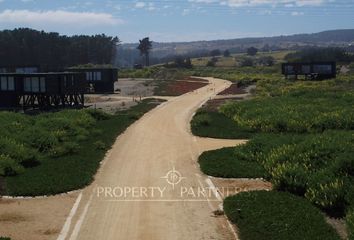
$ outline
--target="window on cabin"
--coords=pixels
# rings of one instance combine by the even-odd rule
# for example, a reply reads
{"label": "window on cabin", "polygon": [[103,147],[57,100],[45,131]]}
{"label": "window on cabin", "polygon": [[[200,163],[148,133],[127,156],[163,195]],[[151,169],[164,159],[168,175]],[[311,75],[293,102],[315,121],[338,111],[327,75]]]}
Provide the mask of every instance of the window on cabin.
{"label": "window on cabin", "polygon": [[332,72],[332,66],[330,65],[314,65],[314,72],[322,74],[331,74]]}
{"label": "window on cabin", "polygon": [[39,78],[38,77],[34,77],[31,79],[32,83],[32,92],[36,92],[36,93],[40,91],[39,80]]}
{"label": "window on cabin", "polygon": [[311,72],[311,67],[308,65],[303,65],[301,70],[303,74],[310,74]]}
{"label": "window on cabin", "polygon": [[42,93],[46,92],[46,84],[45,77],[41,77],[40,80],[40,90]]}
{"label": "window on cabin", "polygon": [[7,83],[7,77],[1,77],[0,84],[1,82],[1,90],[3,91],[7,91],[8,88]]}
{"label": "window on cabin", "polygon": [[24,80],[24,91],[29,92],[31,92],[31,78],[30,77],[26,77]]}
{"label": "window on cabin", "polygon": [[14,77],[8,77],[7,79],[8,89],[6,90],[12,91],[16,90],[15,89]]}
{"label": "window on cabin", "polygon": [[94,73],[95,75],[95,79],[93,80],[100,81],[101,81],[101,75],[102,77],[101,72],[96,72]]}
{"label": "window on cabin", "polygon": [[92,77],[92,72],[86,72],[86,77],[87,81],[92,81],[93,80]]}

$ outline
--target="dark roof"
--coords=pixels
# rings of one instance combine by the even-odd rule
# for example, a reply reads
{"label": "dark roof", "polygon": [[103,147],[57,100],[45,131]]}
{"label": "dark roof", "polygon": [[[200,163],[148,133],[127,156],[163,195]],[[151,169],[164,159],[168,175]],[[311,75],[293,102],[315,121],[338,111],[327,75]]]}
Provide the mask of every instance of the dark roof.
{"label": "dark roof", "polygon": [[74,72],[51,72],[47,73],[0,73],[0,75],[4,75],[19,76],[36,76],[40,75],[38,76],[54,75],[58,75],[75,74],[80,74],[82,73]]}

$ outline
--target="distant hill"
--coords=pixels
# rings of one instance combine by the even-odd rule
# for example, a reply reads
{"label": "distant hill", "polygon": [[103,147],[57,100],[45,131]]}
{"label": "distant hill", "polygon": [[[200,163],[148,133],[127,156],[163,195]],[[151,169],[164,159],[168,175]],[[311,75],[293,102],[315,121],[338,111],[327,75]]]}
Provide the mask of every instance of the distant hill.
{"label": "distant hill", "polygon": [[[238,53],[245,52],[247,48],[252,46],[264,51],[287,50],[295,50],[305,46],[319,46],[323,47],[332,46],[345,47],[354,52],[354,29],[344,29],[342,30],[332,30],[309,34],[298,34],[285,36],[250,38],[245,38],[225,40],[201,41],[189,42],[153,43],[153,50],[151,54],[152,63],[158,63],[172,58],[177,55],[188,55],[192,57],[206,56],[211,50],[216,49],[224,50],[228,49],[232,53]],[[118,48],[118,61],[120,66],[131,66],[141,60],[139,53],[136,49],[138,43],[134,44],[124,44]]]}

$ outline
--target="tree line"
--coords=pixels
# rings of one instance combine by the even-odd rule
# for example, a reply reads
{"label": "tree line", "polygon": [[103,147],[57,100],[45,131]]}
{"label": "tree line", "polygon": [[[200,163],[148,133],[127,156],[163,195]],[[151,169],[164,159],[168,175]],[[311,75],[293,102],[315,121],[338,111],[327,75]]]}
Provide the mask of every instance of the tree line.
{"label": "tree line", "polygon": [[325,47],[307,47],[305,48],[300,50],[293,53],[290,53],[285,56],[285,60],[289,61],[290,62],[306,62],[327,61],[333,61],[343,63],[349,63],[354,61],[354,54],[350,53],[343,48],[333,47],[323,48]]}
{"label": "tree line", "polygon": [[68,67],[77,65],[90,63],[95,64],[111,64],[115,60],[116,54],[116,48],[120,41],[118,37],[105,36],[105,34],[89,36],[85,35],[77,35],[73,36],[59,35],[60,33],[39,31],[27,28],[19,28],[17,29],[0,31],[0,66],[39,66],[42,70],[51,71],[56,71]]}

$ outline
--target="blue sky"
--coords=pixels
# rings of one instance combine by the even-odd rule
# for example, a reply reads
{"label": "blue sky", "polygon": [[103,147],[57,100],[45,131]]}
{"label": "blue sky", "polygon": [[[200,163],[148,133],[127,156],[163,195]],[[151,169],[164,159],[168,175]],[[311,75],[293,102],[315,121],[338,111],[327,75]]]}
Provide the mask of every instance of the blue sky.
{"label": "blue sky", "polygon": [[0,29],[12,29],[18,27],[29,27],[40,30],[53,31],[68,35],[79,34],[94,34],[103,33],[114,36],[118,36],[124,43],[136,42],[142,38],[148,36],[154,41],[163,42],[223,39],[283,35],[298,33],[310,33],[333,29],[345,29],[354,28],[354,0],[219,0],[153,0],[147,1],[139,0],[135,1],[125,0],[10,0],[0,0]]}

